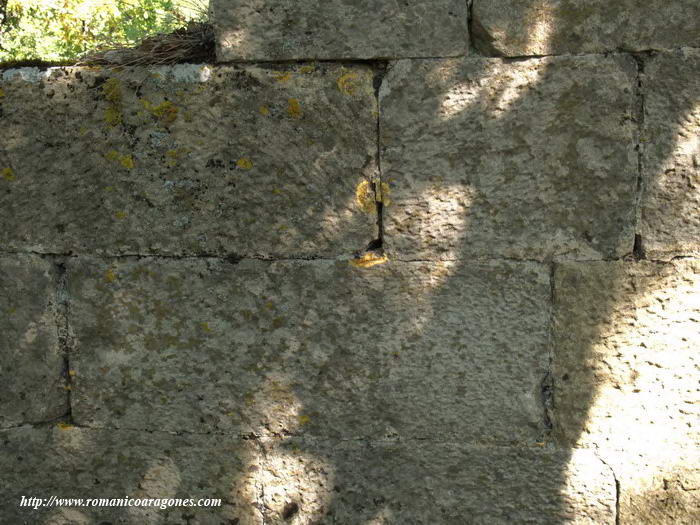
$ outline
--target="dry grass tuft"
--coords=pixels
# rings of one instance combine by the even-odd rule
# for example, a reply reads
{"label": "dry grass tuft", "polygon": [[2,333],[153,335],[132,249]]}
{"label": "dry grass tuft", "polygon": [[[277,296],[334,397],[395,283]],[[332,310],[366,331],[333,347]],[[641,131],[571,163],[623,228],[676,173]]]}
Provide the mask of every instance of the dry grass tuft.
{"label": "dry grass tuft", "polygon": [[136,47],[115,46],[105,48],[89,53],[80,59],[75,65],[80,66],[105,65],[133,66],[150,65],[158,65],[190,62],[194,63],[211,62],[215,60],[213,28],[208,24],[199,22],[190,22],[186,28],[179,29],[169,34],[158,34],[147,37]]}

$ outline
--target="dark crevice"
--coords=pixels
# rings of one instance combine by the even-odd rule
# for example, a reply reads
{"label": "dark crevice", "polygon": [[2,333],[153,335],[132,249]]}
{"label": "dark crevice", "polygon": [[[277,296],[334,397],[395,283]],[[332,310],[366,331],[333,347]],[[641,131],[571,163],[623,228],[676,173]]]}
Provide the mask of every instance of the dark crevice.
{"label": "dark crevice", "polygon": [[69,324],[69,305],[67,285],[67,271],[65,261],[59,261],[56,264],[58,278],[56,292],[56,321],[58,341],[63,357],[63,369],[62,373],[64,382],[64,387],[67,393],[67,404],[68,410],[64,417],[69,424],[74,424],[72,409],[73,372],[70,361],[71,354],[72,340]]}
{"label": "dark crevice", "polygon": [[474,16],[474,0],[468,0],[468,26],[470,47],[470,51],[482,56],[489,57],[503,57],[503,53],[497,50],[493,44],[495,40]]}
{"label": "dark crevice", "polygon": [[468,36],[469,52],[470,54],[477,51],[477,49],[474,38],[473,27],[473,6],[474,0],[466,0],[467,16],[467,24]]}
{"label": "dark crevice", "polygon": [[553,421],[552,414],[553,410],[554,386],[553,371],[554,349],[555,307],[556,294],[555,293],[555,275],[556,267],[555,263],[551,263],[549,270],[549,285],[550,289],[549,306],[548,360],[547,369],[540,386],[541,400],[543,407],[543,422],[544,432],[542,437],[542,441],[547,441],[551,436],[553,429]]}
{"label": "dark crevice", "polygon": [[613,477],[615,485],[615,525],[620,525],[621,521],[620,507],[621,491],[620,483],[618,477],[617,477],[613,468],[596,452],[595,454],[598,458],[610,471]]}
{"label": "dark crevice", "polygon": [[374,92],[377,110],[376,125],[376,151],[377,173],[375,180],[373,181],[376,206],[377,220],[377,237],[375,240],[376,246],[375,250],[383,252],[384,246],[384,198],[383,191],[389,182],[384,181],[382,170],[381,121],[381,107],[380,90],[388,69],[388,62],[380,62],[375,66],[374,87]]}
{"label": "dark crevice", "polygon": [[645,189],[644,179],[643,175],[644,169],[644,143],[646,139],[644,135],[645,115],[644,79],[645,67],[645,58],[652,55],[648,53],[644,54],[631,54],[635,61],[637,69],[635,92],[635,119],[637,126],[637,142],[635,147],[637,155],[637,177],[635,207],[635,234],[633,254],[636,260],[641,260],[645,258],[642,242],[642,237],[639,232],[642,221],[642,206]]}
{"label": "dark crevice", "polygon": [[645,260],[646,256],[645,251],[643,245],[643,240],[641,234],[635,234],[633,252],[633,256],[636,261]]}
{"label": "dark crevice", "polygon": [[298,513],[300,509],[298,504],[295,502],[288,502],[285,506],[282,512],[282,516],[283,520],[288,521],[294,518]]}

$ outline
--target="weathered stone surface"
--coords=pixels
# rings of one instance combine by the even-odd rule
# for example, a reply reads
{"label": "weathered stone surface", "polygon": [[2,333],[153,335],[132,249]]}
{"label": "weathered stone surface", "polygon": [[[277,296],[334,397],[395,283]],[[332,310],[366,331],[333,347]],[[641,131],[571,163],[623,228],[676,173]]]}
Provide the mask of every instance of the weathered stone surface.
{"label": "weathered stone surface", "polygon": [[472,524],[477,525],[527,523],[550,524],[615,524],[615,483],[611,472],[592,452],[580,450],[573,452],[544,449],[496,448],[420,441],[373,443],[344,442],[330,443],[294,439],[281,445],[267,444],[262,479],[267,524],[283,524],[285,513],[298,506],[299,523],[438,524]]}
{"label": "weathered stone surface", "polygon": [[[60,424],[52,427],[35,428],[28,426],[0,432],[0,467],[3,473],[3,483],[0,489],[0,524],[27,524],[44,523],[52,525],[105,523],[204,524],[236,523],[250,525],[262,523],[254,477],[261,466],[256,444],[226,436],[174,435],[162,432],[152,433],[117,430],[91,430]],[[20,507],[21,496],[48,499],[52,497],[64,499],[95,498],[144,500],[193,499],[194,506],[174,506],[163,509],[153,506],[102,506]],[[221,499],[221,506],[197,506],[200,499]]]}
{"label": "weathered stone surface", "polygon": [[232,432],[282,435],[290,433],[345,438],[399,436],[441,439],[453,437],[483,442],[535,442],[544,430],[540,386],[548,364],[549,281],[546,267],[528,263],[473,264],[423,263],[390,263],[367,270],[354,268],[343,261],[271,262],[245,260],[235,265],[212,260],[119,260],[109,263],[87,260],[72,260],[68,270],[71,321],[75,330],[73,415],[78,423],[101,427]]}
{"label": "weathered stone surface", "polygon": [[647,256],[654,259],[669,259],[678,255],[700,255],[700,151],[700,51],[686,50],[672,55],[657,55],[646,62],[643,84],[645,114],[643,140],[644,195],[642,205],[640,231]]}
{"label": "weathered stone surface", "polygon": [[700,485],[700,435],[696,426],[700,416],[699,360],[697,349],[700,313],[700,263],[695,259],[666,264],[641,262],[635,264],[609,262],[558,265],[555,275],[554,427],[563,444],[597,446],[601,456],[615,471],[621,487],[621,524],[697,523],[700,508],[697,489]]}
{"label": "weathered stone surface", "polygon": [[0,427],[7,427],[24,423],[44,421],[63,415],[68,410],[65,386],[63,357],[59,346],[56,295],[57,275],[51,264],[36,256],[0,256],[0,385]]}
{"label": "weathered stone surface", "polygon": [[382,162],[383,177],[392,185],[391,204],[386,208],[387,245],[401,256],[420,259],[501,256],[521,258],[594,258],[620,256],[633,250],[637,158],[635,150],[634,95],[635,63],[628,57],[567,57],[516,62],[482,59],[398,61],[388,73],[380,90]]}
{"label": "weathered stone surface", "polygon": [[307,0],[303,2],[292,0],[212,0],[210,11],[217,42],[217,56],[220,61],[251,60],[334,59],[353,59],[456,56],[463,55],[468,48],[467,5],[464,0],[409,0],[401,2],[368,0]]}
{"label": "weathered stone surface", "polygon": [[21,251],[127,254],[190,254],[194,253],[290,256],[335,255],[359,249],[376,236],[376,216],[356,203],[356,187],[375,172],[376,136],[376,102],[371,69],[330,65],[307,66],[279,71],[254,67],[219,67],[180,65],[174,67],[107,70],[90,68],[6,71],[0,84],[3,124],[0,128],[0,244]]}
{"label": "weathered stone surface", "polygon": [[700,16],[700,4],[695,0],[685,0],[641,2],[637,0],[530,0],[474,0],[472,29],[477,48],[483,53],[500,56],[509,56],[574,54],[671,49],[687,46],[700,46],[700,33],[696,22]]}

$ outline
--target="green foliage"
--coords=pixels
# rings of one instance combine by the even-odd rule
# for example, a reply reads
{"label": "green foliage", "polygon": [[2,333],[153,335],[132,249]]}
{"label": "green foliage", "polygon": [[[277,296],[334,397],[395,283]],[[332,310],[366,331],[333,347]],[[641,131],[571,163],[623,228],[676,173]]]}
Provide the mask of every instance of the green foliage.
{"label": "green foliage", "polygon": [[[205,21],[207,0],[7,0],[4,19],[0,20],[0,62],[28,60],[58,61],[75,60],[86,52],[108,47],[137,45],[144,37],[158,33],[168,33],[187,25],[188,21]],[[6,0],[0,0],[0,18],[4,14],[1,8]]]}

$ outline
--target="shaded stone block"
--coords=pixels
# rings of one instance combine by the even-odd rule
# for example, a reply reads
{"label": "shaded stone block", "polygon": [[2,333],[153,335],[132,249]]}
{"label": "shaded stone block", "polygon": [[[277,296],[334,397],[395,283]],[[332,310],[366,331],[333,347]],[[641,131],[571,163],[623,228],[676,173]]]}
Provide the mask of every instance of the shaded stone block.
{"label": "shaded stone block", "polygon": [[478,442],[532,442],[540,440],[545,429],[540,389],[549,358],[549,281],[546,267],[527,263],[457,264],[437,263],[389,263],[366,271],[340,261],[272,262],[245,260],[235,265],[212,259],[168,260],[149,259],[105,261],[71,260],[68,277],[71,300],[71,321],[75,330],[73,415],[78,423],[90,426],[271,435],[300,434],[338,438],[401,436],[440,439],[457,436]]}
{"label": "shaded stone block", "polygon": [[0,407],[0,427],[8,427],[25,423],[46,421],[60,416],[68,412],[68,392],[65,388],[64,362],[58,339],[59,323],[57,316],[57,274],[51,263],[34,256],[11,255],[0,257]]}
{"label": "shaded stone block", "polygon": [[700,5],[694,0],[685,0],[640,2],[636,0],[617,0],[613,2],[602,0],[474,0],[473,5],[473,19],[471,27],[476,46],[482,53],[497,56],[554,55],[671,49],[687,46],[700,46],[700,33],[697,29],[697,20],[700,15]]}
{"label": "shaded stone block", "polygon": [[388,2],[372,0],[355,0],[351,2],[340,0],[316,0],[300,2],[289,0],[211,0],[210,18],[215,29],[218,61],[249,60],[354,59],[457,56],[465,54],[468,46],[467,3],[460,0],[411,0],[400,2]]}
{"label": "shaded stone block", "polygon": [[[0,432],[3,453],[0,458],[4,481],[0,496],[1,522],[5,524],[15,523],[82,524],[111,522],[118,523],[154,523],[183,524],[195,522],[204,524],[237,523],[241,525],[256,525],[262,523],[255,478],[261,465],[257,446],[250,442],[225,436],[137,432],[113,429],[104,430],[84,429],[65,424],[36,428],[28,426]],[[82,503],[45,506],[35,509],[31,506],[20,506],[23,497],[27,498],[83,499]],[[131,500],[131,505],[115,501],[113,505],[87,503],[88,499]],[[176,499],[191,500],[191,504],[168,506],[165,502]],[[204,500],[220,499],[220,505],[204,506]],[[145,500],[159,500],[139,504]]]}
{"label": "shaded stone block", "polygon": [[692,523],[697,521],[698,498],[697,489],[700,485],[700,435],[697,430],[700,402],[697,343],[700,311],[700,265],[696,259],[665,264],[645,262],[631,263],[609,262],[566,264],[557,267],[555,275],[555,352],[553,364],[554,392],[554,430],[560,441],[568,446],[594,446],[615,472],[621,488],[621,524]]}
{"label": "shaded stone block", "polygon": [[388,247],[402,258],[418,259],[486,257],[594,259],[621,256],[633,250],[637,178],[635,95],[636,66],[631,58],[618,56],[536,59],[520,62],[486,59],[399,61],[390,69],[380,89],[382,165],[383,179],[391,185],[391,203],[386,209],[386,238]]}
{"label": "shaded stone block", "polygon": [[579,450],[572,452],[547,449],[480,447],[461,444],[420,441],[371,443],[353,442],[332,443],[295,439],[281,444],[267,443],[262,473],[263,496],[267,512],[266,523],[282,524],[292,510],[300,523],[348,523],[475,524],[538,523],[547,524],[578,523],[615,524],[615,483],[612,473],[591,451]]}
{"label": "shaded stone block", "polygon": [[644,190],[642,203],[640,232],[647,257],[654,259],[668,259],[680,255],[700,255],[700,124],[700,53],[696,50],[686,50],[678,53],[658,55],[647,60],[642,84],[645,113],[643,135],[643,172]]}
{"label": "shaded stone block", "polygon": [[331,256],[360,249],[376,236],[376,213],[363,202],[363,189],[376,169],[376,106],[372,70],[361,66],[346,67],[326,64],[278,70],[255,67],[214,67],[184,64],[170,67],[102,70],[98,68],[50,69],[46,72],[30,69],[4,71],[1,84],[3,125],[0,130],[0,215],[3,225],[0,242],[11,250],[90,254],[227,254],[288,257]]}

